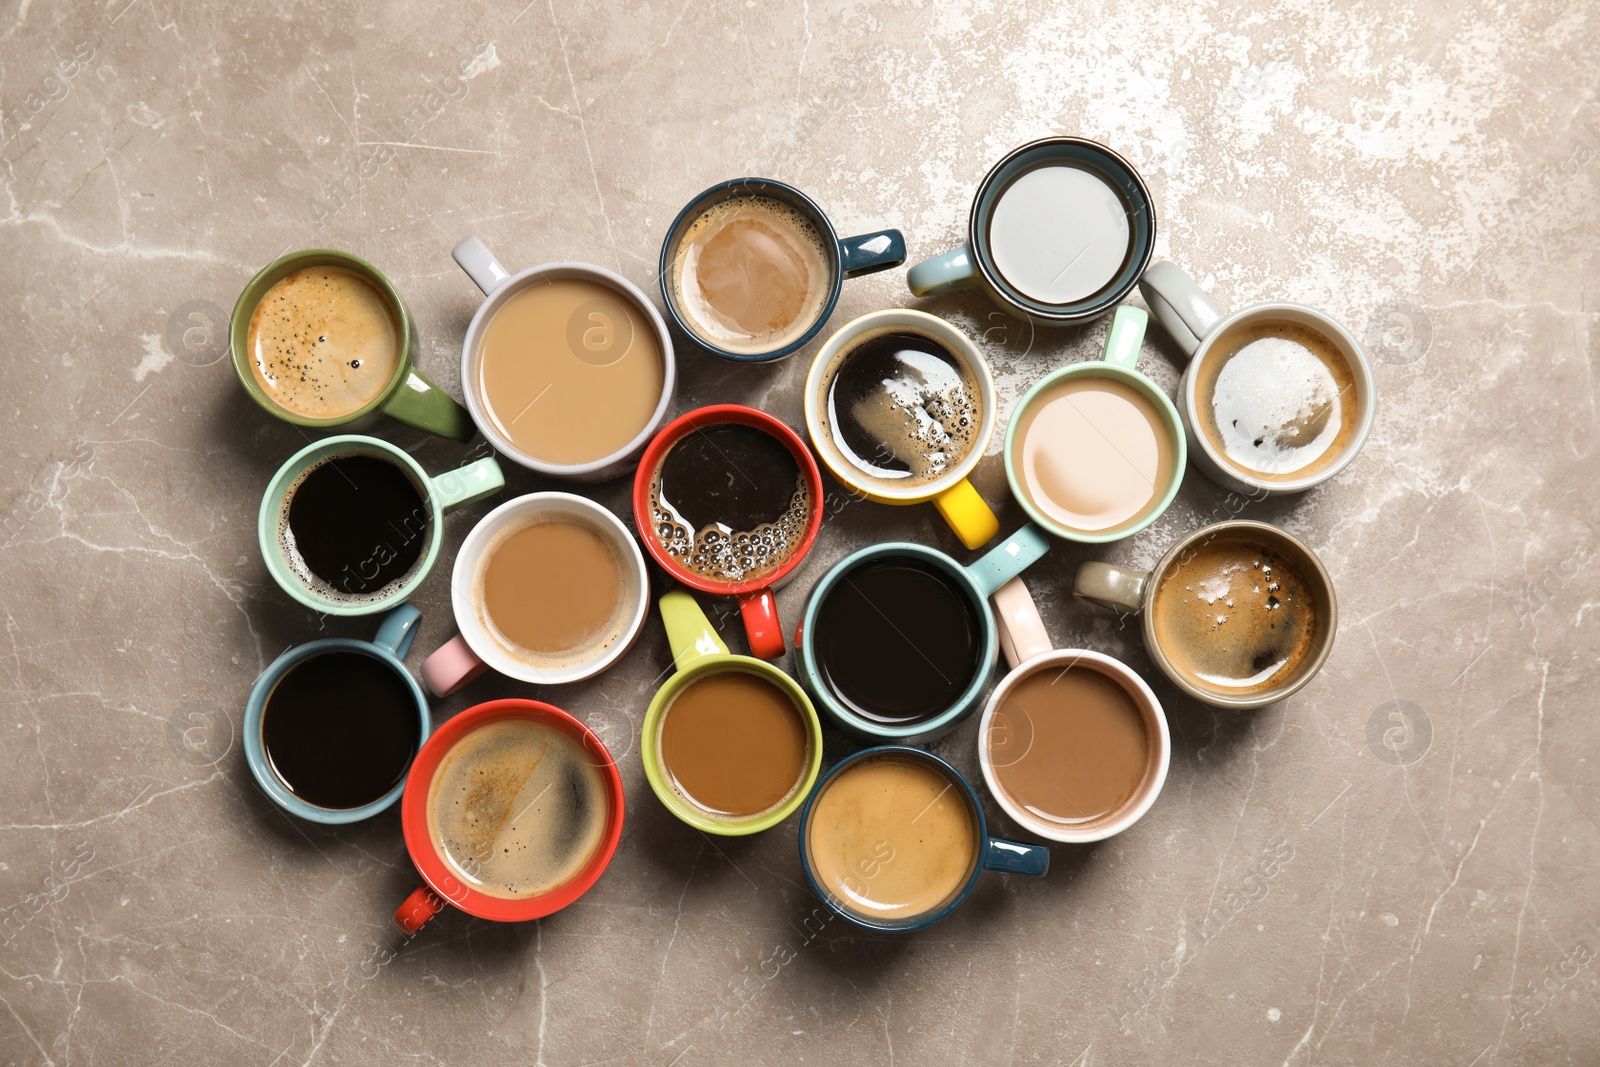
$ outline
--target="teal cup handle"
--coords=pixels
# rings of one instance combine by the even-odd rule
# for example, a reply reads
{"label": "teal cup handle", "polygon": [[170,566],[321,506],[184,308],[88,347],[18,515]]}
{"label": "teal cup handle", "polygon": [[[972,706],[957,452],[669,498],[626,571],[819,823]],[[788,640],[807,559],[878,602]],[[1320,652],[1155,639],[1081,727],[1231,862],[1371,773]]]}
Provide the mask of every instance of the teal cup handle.
{"label": "teal cup handle", "polygon": [[387,615],[372,642],[396,659],[403,659],[411,647],[420,626],[421,612],[409,603],[402,604]]}
{"label": "teal cup handle", "polygon": [[503,472],[495,457],[487,457],[447,472],[431,479],[433,490],[438,494],[443,510],[449,510],[472,503],[498,492],[505,484]]}
{"label": "teal cup handle", "polygon": [[1042,876],[1047,873],[1049,861],[1049,851],[1047,847],[998,838],[990,838],[986,841],[982,862],[982,869],[1033,876]]}
{"label": "teal cup handle", "polygon": [[906,245],[902,234],[895,228],[839,240],[841,270],[846,278],[854,278],[890,269],[904,263],[906,256]]}
{"label": "teal cup handle", "polygon": [[985,598],[992,596],[999,588],[1018,576],[1047,552],[1051,544],[1050,536],[1038,525],[1030,524],[1021,528],[966,569],[982,591]]}
{"label": "teal cup handle", "polygon": [[972,261],[968,246],[964,245],[952,251],[917,264],[908,271],[907,280],[910,291],[917,296],[929,296],[940,295],[972,287],[977,284],[977,273]]}
{"label": "teal cup handle", "polygon": [[319,807],[292,792],[273,768],[263,738],[263,722],[268,701],[281,680],[296,667],[313,657],[332,652],[358,653],[380,662],[402,680],[415,708],[419,727],[418,746],[426,742],[432,731],[429,706],[424,693],[403,662],[420,626],[421,612],[410,604],[402,604],[387,614],[373,639],[334,638],[317,640],[284,651],[258,678],[247,701],[242,728],[246,763],[258,787],[282,811],[308,821],[329,825],[343,825],[368,819],[398,803],[406,786],[403,779],[384,795],[357,808],[338,809]]}

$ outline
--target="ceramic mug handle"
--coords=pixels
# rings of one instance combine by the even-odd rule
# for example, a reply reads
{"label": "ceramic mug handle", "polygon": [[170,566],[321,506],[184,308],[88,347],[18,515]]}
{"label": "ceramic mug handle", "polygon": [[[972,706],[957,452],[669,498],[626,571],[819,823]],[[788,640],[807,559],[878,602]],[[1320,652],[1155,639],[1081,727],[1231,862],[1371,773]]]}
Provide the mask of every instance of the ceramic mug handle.
{"label": "ceramic mug handle", "polygon": [[445,901],[425,885],[416,888],[396,910],[391,917],[391,923],[398,931],[407,937],[415,936],[424,925],[440,913],[445,908]]}
{"label": "ceramic mug handle", "polygon": [[772,660],[781,657],[785,651],[784,638],[780,627],[774,595],[770,588],[763,588],[754,592],[739,596],[738,601],[742,620],[752,656],[764,660]]}
{"label": "ceramic mug handle", "polygon": [[429,655],[422,664],[421,672],[428,689],[437,697],[447,697],[488,670],[488,664],[478,657],[459,632],[451,640]]}
{"label": "ceramic mug handle", "polygon": [[1029,523],[965,569],[977,583],[985,597],[991,596],[1003,585],[1015,578],[1047,552],[1051,544],[1049,537],[1038,525]]}
{"label": "ceramic mug handle", "polygon": [[1146,270],[1139,283],[1141,293],[1157,319],[1172,336],[1186,356],[1192,356],[1225,316],[1217,306],[1183,270],[1170,262],[1163,261],[1154,264]]}
{"label": "ceramic mug handle", "polygon": [[727,654],[728,650],[691,594],[680,589],[666,593],[658,601],[676,671],[685,671],[696,661],[707,655]]}
{"label": "ceramic mug handle", "polygon": [[481,240],[475,236],[469,236],[461,241],[452,251],[452,257],[487,297],[509,278],[510,274]]}
{"label": "ceramic mug handle", "polygon": [[420,623],[421,611],[409,604],[403,603],[386,615],[372,643],[398,659],[403,659],[414,640]]}
{"label": "ceramic mug handle", "polygon": [[1031,594],[1020,578],[1014,578],[1003,585],[992,595],[991,600],[995,612],[998,641],[1008,667],[1015,669],[1021,662],[1054,649]]}
{"label": "ceramic mug handle", "polygon": [[1089,561],[1079,565],[1074,578],[1074,591],[1077,596],[1116,610],[1136,614],[1142,610],[1145,591],[1150,578],[1150,572],[1133,570],[1098,561]]}
{"label": "ceramic mug handle", "polygon": [[982,865],[983,869],[1033,876],[1045,876],[1048,870],[1050,854],[1047,847],[991,837],[985,843]]}
{"label": "ceramic mug handle", "polygon": [[966,478],[935,496],[933,502],[938,511],[966,548],[975,549],[986,543],[999,532],[999,519]]}
{"label": "ceramic mug handle", "polygon": [[913,295],[921,296],[941,295],[972,287],[977,281],[977,274],[967,245],[963,244],[959,248],[913,266],[907,274],[907,284]]}
{"label": "ceramic mug handle", "polygon": [[408,426],[464,443],[470,441],[477,431],[469,413],[451,397],[433,383],[412,365],[407,370],[406,377],[382,404],[380,409],[388,416]]}
{"label": "ceramic mug handle", "polygon": [[445,473],[431,479],[432,487],[440,500],[442,509],[447,511],[477,501],[502,489],[505,485],[503,472],[495,458],[490,456]]}
{"label": "ceramic mug handle", "polygon": [[888,229],[883,231],[840,239],[839,248],[842,273],[847,278],[858,277],[893,268],[904,263],[906,258],[906,246],[902,234],[897,229]]}

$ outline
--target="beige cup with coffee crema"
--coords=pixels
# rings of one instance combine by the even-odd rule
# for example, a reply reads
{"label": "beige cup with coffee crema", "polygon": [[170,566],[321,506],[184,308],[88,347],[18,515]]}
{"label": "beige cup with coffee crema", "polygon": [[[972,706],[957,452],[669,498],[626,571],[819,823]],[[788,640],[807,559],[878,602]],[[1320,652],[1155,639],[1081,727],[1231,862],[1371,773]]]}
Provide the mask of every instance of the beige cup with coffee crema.
{"label": "beige cup with coffee crema", "polygon": [[1233,520],[1203,527],[1174,544],[1151,571],[1143,572],[1095,561],[1081,563],[1073,580],[1076,595],[1122,612],[1141,615],[1147,653],[1175,685],[1202,702],[1222,708],[1253,709],[1284,699],[1305,686],[1319,671],[1331,650],[1337,626],[1337,605],[1331,578],[1313,550],[1281,528],[1251,520]]}
{"label": "beige cup with coffee crema", "polygon": [[450,593],[460,633],[429,656],[421,667],[424,680],[436,697],[450,694],[490,668],[510,677],[534,684],[566,684],[592,677],[614,664],[631,646],[642,630],[648,606],[648,579],[641,550],[625,526],[605,508],[579,495],[544,491],[512,499],[487,514],[468,535],[456,556]]}
{"label": "beige cup with coffee crema", "polygon": [[1147,270],[1138,284],[1152,312],[1191,359],[1179,387],[1179,407],[1192,459],[1210,479],[1227,488],[1255,498],[1300,492],[1335,476],[1353,460],[1371,431],[1376,409],[1375,382],[1367,356],[1358,341],[1343,325],[1321,311],[1290,302],[1260,303],[1226,316],[1177,265],[1160,261]]}

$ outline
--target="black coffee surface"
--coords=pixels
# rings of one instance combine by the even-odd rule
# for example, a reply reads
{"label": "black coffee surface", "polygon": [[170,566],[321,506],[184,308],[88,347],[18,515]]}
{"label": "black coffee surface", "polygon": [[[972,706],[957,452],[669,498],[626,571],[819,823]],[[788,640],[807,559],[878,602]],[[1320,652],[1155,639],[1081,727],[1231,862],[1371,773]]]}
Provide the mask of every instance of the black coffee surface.
{"label": "black coffee surface", "polygon": [[903,726],[933,718],[952,706],[979,670],[981,623],[971,603],[947,575],[915,559],[876,559],[851,571],[835,584],[818,610],[815,626],[816,655],[825,683],[852,711],[873,722]]}
{"label": "black coffee surface", "polygon": [[334,651],[311,657],[292,668],[279,682],[268,698],[262,723],[264,749],[276,775],[295,796],[325,809],[350,809],[378,800],[403,779],[422,738],[413,692],[392,669],[373,657],[353,651]]}
{"label": "black coffee surface", "polygon": [[799,466],[785,444],[762,431],[740,424],[724,424],[691,433],[675,444],[661,462],[659,498],[695,531],[718,524],[736,532],[778,522],[789,508],[800,473]]}
{"label": "black coffee surface", "polygon": [[376,593],[411,570],[428,543],[430,514],[421,492],[408,473],[391,461],[370,455],[351,455],[331,459],[312,469],[294,490],[288,510],[288,533],[299,562],[337,594],[360,596]]}
{"label": "black coffee surface", "polygon": [[935,480],[969,453],[982,419],[978,389],[965,363],[932,338],[910,331],[892,331],[870,335],[837,359],[827,389],[827,420],[843,456],[865,475],[893,484],[920,484]]}
{"label": "black coffee surface", "polygon": [[804,542],[814,504],[799,463],[782,441],[755,427],[729,423],[709,427],[687,435],[668,450],[652,480],[650,505],[655,535],[667,552],[685,568],[716,581],[735,583],[751,580],[782,566]]}

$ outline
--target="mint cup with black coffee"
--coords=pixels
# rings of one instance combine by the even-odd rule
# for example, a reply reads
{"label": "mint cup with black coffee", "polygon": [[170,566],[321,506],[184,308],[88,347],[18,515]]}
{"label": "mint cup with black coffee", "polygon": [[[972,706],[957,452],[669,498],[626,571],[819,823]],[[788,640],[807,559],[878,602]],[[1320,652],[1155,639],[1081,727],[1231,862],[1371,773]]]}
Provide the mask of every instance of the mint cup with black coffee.
{"label": "mint cup with black coffee", "polygon": [[942,551],[910,542],[889,542],[860,549],[834,566],[815,587],[794,640],[799,676],[819,710],[846,733],[873,743],[921,744],[945,735],[979,707],[992,679],[998,656],[997,626],[988,597],[1043,556],[1052,543],[1043,530],[1030,524],[1012,534],[974,563],[964,567]]}
{"label": "mint cup with black coffee", "polygon": [[329,615],[363,615],[383,612],[398,606],[422,583],[436,561],[442,545],[444,513],[499,491],[504,485],[502,470],[491,456],[432,478],[406,452],[382,440],[362,435],[340,435],[310,444],[285,461],[268,484],[258,515],[258,541],[269,573],[282,589],[302,605]]}

